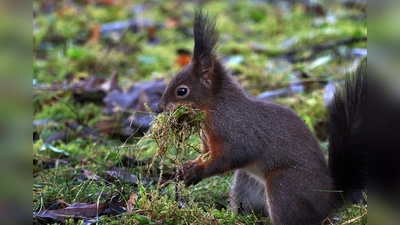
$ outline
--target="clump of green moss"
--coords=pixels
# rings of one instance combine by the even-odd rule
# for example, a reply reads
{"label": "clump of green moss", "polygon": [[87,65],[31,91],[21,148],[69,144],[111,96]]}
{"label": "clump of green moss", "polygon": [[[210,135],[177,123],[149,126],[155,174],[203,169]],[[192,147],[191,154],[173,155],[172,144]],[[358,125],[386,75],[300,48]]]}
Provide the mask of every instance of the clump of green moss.
{"label": "clump of green moss", "polygon": [[[146,140],[150,139],[155,142],[157,146],[157,150],[154,155],[153,159],[160,157],[164,158],[168,156],[172,156],[177,164],[179,161],[177,155],[182,153],[185,154],[187,149],[197,149],[189,139],[193,136],[199,135],[202,129],[206,117],[204,112],[191,108],[187,105],[176,105],[167,111],[156,116],[153,115],[153,124],[148,135],[145,135],[138,143],[139,146]],[[171,154],[170,148],[176,150]]]}

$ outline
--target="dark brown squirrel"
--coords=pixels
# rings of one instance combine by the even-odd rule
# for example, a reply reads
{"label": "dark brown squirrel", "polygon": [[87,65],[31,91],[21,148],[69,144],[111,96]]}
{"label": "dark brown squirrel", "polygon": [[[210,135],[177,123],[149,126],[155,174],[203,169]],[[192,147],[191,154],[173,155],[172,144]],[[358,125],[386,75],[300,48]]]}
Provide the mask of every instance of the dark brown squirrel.
{"label": "dark brown squirrel", "polygon": [[[203,162],[200,157],[195,160],[186,162],[182,167],[185,186],[194,185],[203,179],[230,171],[236,170],[230,196],[231,207],[234,212],[262,213],[270,216],[272,223],[276,225],[313,224],[319,223],[337,208],[343,205],[343,197],[350,201],[359,201],[362,197],[361,192],[366,186],[366,67],[359,68],[354,78],[349,78],[344,91],[338,92],[330,108],[331,123],[330,128],[330,140],[329,165],[327,166],[318,142],[303,120],[289,108],[271,102],[258,100],[247,95],[218,58],[215,49],[218,37],[215,27],[215,20],[200,11],[195,14],[194,29],[194,50],[191,62],[175,76],[167,87],[159,103],[159,111],[165,111],[178,104],[187,105],[206,112],[206,119],[202,136],[202,151],[210,153],[211,159]],[[331,190],[342,190],[341,195]]]}

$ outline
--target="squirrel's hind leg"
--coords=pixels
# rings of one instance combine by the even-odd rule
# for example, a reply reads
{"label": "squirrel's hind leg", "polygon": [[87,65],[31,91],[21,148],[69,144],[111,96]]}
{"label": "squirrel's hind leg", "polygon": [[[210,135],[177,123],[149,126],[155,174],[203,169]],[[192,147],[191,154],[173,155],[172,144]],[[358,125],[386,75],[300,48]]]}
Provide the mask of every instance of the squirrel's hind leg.
{"label": "squirrel's hind leg", "polygon": [[[318,224],[328,216],[333,210],[331,202],[330,183],[329,177],[318,174],[312,174],[307,170],[299,168],[287,168],[285,169],[277,170],[270,173],[267,178],[267,196],[268,200],[270,217],[273,224],[277,225],[296,224]],[[316,177],[320,177],[320,179],[316,179]]]}

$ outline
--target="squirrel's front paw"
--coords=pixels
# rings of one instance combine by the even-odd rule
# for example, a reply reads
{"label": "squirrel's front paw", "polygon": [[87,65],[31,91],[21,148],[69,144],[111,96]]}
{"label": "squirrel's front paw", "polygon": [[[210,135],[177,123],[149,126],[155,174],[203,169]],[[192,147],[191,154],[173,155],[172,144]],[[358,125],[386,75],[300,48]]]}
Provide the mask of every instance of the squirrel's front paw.
{"label": "squirrel's front paw", "polygon": [[176,170],[176,178],[179,180],[184,180],[185,175],[190,168],[192,168],[198,164],[197,162],[193,160],[194,161],[189,161],[184,163],[178,168]]}
{"label": "squirrel's front paw", "polygon": [[191,185],[194,185],[201,181],[202,179],[198,174],[197,169],[196,171],[197,166],[199,163],[195,160],[191,161],[189,161],[183,164],[182,165],[181,167],[176,170],[176,178],[179,180],[184,180],[185,186],[187,187]]}
{"label": "squirrel's front paw", "polygon": [[194,185],[201,181],[202,179],[198,174],[197,169],[199,168],[196,165],[198,164],[196,163],[197,164],[190,167],[186,170],[185,169],[183,176],[184,174],[184,182],[186,187],[191,186],[189,185]]}

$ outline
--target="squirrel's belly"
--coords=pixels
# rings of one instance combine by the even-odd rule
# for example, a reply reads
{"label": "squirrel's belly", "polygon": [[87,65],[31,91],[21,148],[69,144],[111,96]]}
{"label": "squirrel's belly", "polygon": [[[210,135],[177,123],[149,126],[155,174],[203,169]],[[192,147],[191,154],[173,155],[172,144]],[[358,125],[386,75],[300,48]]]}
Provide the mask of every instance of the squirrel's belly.
{"label": "squirrel's belly", "polygon": [[267,174],[264,173],[266,172],[261,171],[257,165],[258,164],[254,164],[246,167],[242,169],[248,173],[248,174],[259,182],[263,184],[264,185],[266,184],[266,180]]}
{"label": "squirrel's belly", "polygon": [[269,215],[271,215],[270,209],[271,210],[269,201],[268,200],[266,180],[267,174],[266,174],[260,170],[260,167],[259,167],[255,164],[241,169],[247,172],[246,173],[256,181],[257,181],[264,186],[264,198],[266,206],[267,212],[268,210]]}

